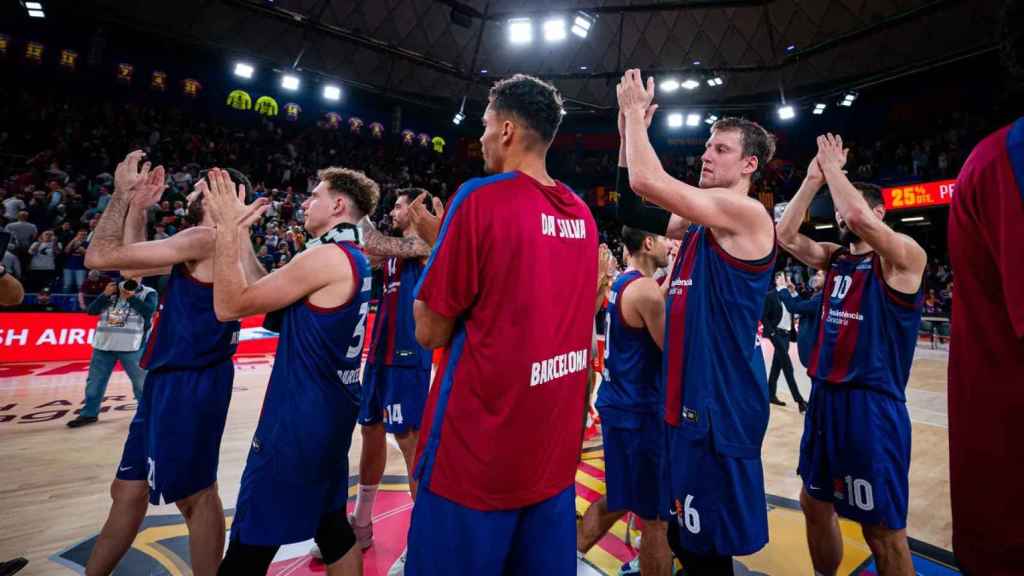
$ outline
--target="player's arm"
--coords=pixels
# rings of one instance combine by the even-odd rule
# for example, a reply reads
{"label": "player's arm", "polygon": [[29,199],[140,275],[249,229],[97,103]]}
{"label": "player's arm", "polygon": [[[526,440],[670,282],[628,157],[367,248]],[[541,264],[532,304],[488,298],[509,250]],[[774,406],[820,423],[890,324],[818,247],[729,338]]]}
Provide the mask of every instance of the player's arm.
{"label": "player's arm", "polygon": [[[128,246],[141,243],[146,241],[147,216],[146,209],[159,201],[159,196],[155,197],[135,192],[131,197],[128,211],[123,229],[123,245]],[[162,266],[157,268],[126,270],[121,271],[122,276],[143,277],[168,274],[172,266]],[[158,188],[148,190],[153,193],[158,192],[162,195],[162,190]]]}
{"label": "player's arm", "polygon": [[371,259],[371,263],[377,264],[390,257],[397,257],[405,259],[425,258],[429,256],[431,248],[428,244],[418,237],[392,237],[382,234],[373,224],[368,217],[364,217],[359,224],[362,235],[362,248]]}
{"label": "player's arm", "polygon": [[783,305],[790,314],[803,315],[810,315],[815,313],[820,307],[820,301],[817,306],[813,300],[798,297],[793,295],[787,290],[778,290],[779,297]]}
{"label": "player's arm", "polygon": [[817,242],[798,231],[814,198],[824,183],[824,177],[815,157],[811,162],[806,176],[795,196],[790,200],[776,229],[778,244],[802,262],[815,269],[825,269],[833,252],[839,247],[836,243]]}
{"label": "player's arm", "polygon": [[876,251],[882,259],[884,265],[895,272],[895,278],[887,278],[894,288],[914,293],[919,288],[927,261],[927,256],[923,248],[908,236],[895,232],[875,214],[859,190],[854,187],[841,169],[847,152],[843,150],[841,137],[830,134],[818,138],[819,151],[817,159],[827,181],[836,209],[848,227]]}
{"label": "player's arm", "polygon": [[251,240],[250,227],[240,228],[241,260],[244,274],[248,283],[252,284],[267,275],[267,272],[257,257]]}
{"label": "player's arm", "polygon": [[414,304],[414,318],[416,327],[415,334],[418,343],[425,348],[432,349],[446,346],[450,340],[454,329],[455,319],[446,317],[430,309],[428,305],[421,300],[416,300]]}
{"label": "player's arm", "polygon": [[635,281],[626,289],[629,294],[628,300],[623,294],[623,300],[628,302],[641,317],[651,337],[659,348],[663,348],[665,313],[665,303],[660,287],[654,279],[645,277]]}
{"label": "player's arm", "polygon": [[733,234],[758,230],[765,226],[764,207],[757,201],[747,197],[740,197],[723,189],[700,189],[675,179],[664,170],[649,139],[644,117],[646,105],[654,90],[653,78],[648,78],[648,89],[644,88],[638,70],[629,70],[625,75],[619,89],[620,106],[625,114],[627,137],[627,162],[629,166],[629,183],[633,190],[686,221],[696,223]]}

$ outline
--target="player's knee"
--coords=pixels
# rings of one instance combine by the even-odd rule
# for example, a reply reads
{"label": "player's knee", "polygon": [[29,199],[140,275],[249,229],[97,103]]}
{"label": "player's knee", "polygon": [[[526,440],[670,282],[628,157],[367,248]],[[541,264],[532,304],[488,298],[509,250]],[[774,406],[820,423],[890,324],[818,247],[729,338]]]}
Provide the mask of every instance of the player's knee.
{"label": "player's knee", "polygon": [[378,422],[373,424],[361,426],[361,435],[364,439],[376,437],[384,436],[385,432],[383,423]]}
{"label": "player's knee", "polygon": [[216,484],[209,487],[176,502],[177,507],[185,519],[190,519],[197,509],[215,504],[218,497],[217,492]]}
{"label": "player's knee", "polygon": [[877,549],[883,551],[895,550],[902,546],[906,541],[905,530],[895,530],[879,525],[862,525],[862,530],[865,540],[873,551]]}
{"label": "player's knee", "polygon": [[322,518],[314,539],[321,552],[324,563],[328,565],[335,563],[347,554],[356,542],[356,536],[348,521],[345,510],[341,509],[326,515]]}
{"label": "player's knee", "polygon": [[115,479],[112,483],[110,489],[111,498],[116,502],[148,503],[149,488],[148,484],[144,481],[123,480]]}

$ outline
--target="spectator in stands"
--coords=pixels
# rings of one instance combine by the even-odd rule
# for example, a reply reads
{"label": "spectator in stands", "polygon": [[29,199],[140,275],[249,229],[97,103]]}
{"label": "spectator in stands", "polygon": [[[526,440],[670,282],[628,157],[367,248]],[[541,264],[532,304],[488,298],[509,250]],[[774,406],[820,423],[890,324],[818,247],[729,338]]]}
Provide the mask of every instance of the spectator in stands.
{"label": "spectator in stands", "polygon": [[64,248],[65,259],[63,265],[63,273],[62,292],[66,294],[73,294],[84,284],[87,272],[84,263],[84,258],[88,243],[86,239],[87,233],[86,228],[80,228]]}
{"label": "spectator in stands", "polygon": [[12,276],[20,282],[22,278],[22,271],[20,262],[12,247],[9,243],[2,258],[2,265],[8,274]]}
{"label": "spectator in stands", "polygon": [[18,218],[19,212],[23,211],[27,206],[20,196],[13,192],[8,197],[3,200],[4,214],[5,218],[9,221],[13,221]]}
{"label": "spectator in stands", "polygon": [[92,303],[99,295],[103,293],[110,281],[100,270],[90,270],[85,281],[82,285],[78,295],[79,310],[86,311]]}
{"label": "spectator in stands", "polygon": [[156,291],[139,283],[139,279],[130,277],[119,284],[110,282],[100,296],[95,299],[88,309],[88,314],[100,316],[95,333],[93,345],[94,349],[90,363],[85,392],[85,404],[78,417],[66,423],[69,428],[76,428],[97,422],[101,403],[115,365],[119,362],[131,380],[136,401],[141,401],[146,371],[139,366],[151,325],[151,319],[158,306],[158,299]]}
{"label": "spectator in stands", "polygon": [[39,292],[34,303],[26,303],[21,305],[16,308],[17,311],[36,312],[63,312],[58,306],[51,301],[50,288],[42,288]]}
{"label": "spectator in stands", "polygon": [[31,258],[28,277],[28,290],[33,291],[50,286],[54,281],[56,277],[57,264],[56,259],[63,247],[56,240],[52,230],[44,230],[36,241],[30,246],[29,251]]}
{"label": "spectator in stands", "polygon": [[17,220],[6,225],[4,230],[12,235],[12,241],[15,241],[18,248],[18,252],[25,254],[35,239],[38,234],[38,229],[33,223],[29,222],[29,212],[22,210],[16,214]]}

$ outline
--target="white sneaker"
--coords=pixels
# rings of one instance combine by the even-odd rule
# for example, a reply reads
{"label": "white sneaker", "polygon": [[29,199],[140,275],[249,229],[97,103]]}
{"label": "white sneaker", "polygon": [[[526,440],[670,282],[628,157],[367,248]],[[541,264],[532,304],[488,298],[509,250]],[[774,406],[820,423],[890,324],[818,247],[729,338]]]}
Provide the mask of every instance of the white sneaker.
{"label": "white sneaker", "polygon": [[388,576],[404,576],[404,572],[406,561],[407,553],[407,549],[405,549],[400,556],[391,567],[388,572]]}
{"label": "white sneaker", "polygon": [[349,515],[348,520],[354,531],[357,539],[357,543],[363,551],[372,546],[373,542],[373,537],[372,522],[364,526],[361,526],[356,523],[354,515]]}
{"label": "white sneaker", "polygon": [[322,554],[318,546],[314,543],[309,552],[312,557],[319,560],[322,560]]}

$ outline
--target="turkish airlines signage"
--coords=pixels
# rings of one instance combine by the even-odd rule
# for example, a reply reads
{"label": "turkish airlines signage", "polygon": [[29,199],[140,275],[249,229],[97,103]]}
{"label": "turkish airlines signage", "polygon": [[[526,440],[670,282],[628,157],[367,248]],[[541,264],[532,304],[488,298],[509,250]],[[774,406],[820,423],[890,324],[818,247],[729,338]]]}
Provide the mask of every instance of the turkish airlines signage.
{"label": "turkish airlines signage", "polygon": [[942,206],[950,204],[955,190],[956,180],[943,180],[895,187],[882,188],[886,211]]}

